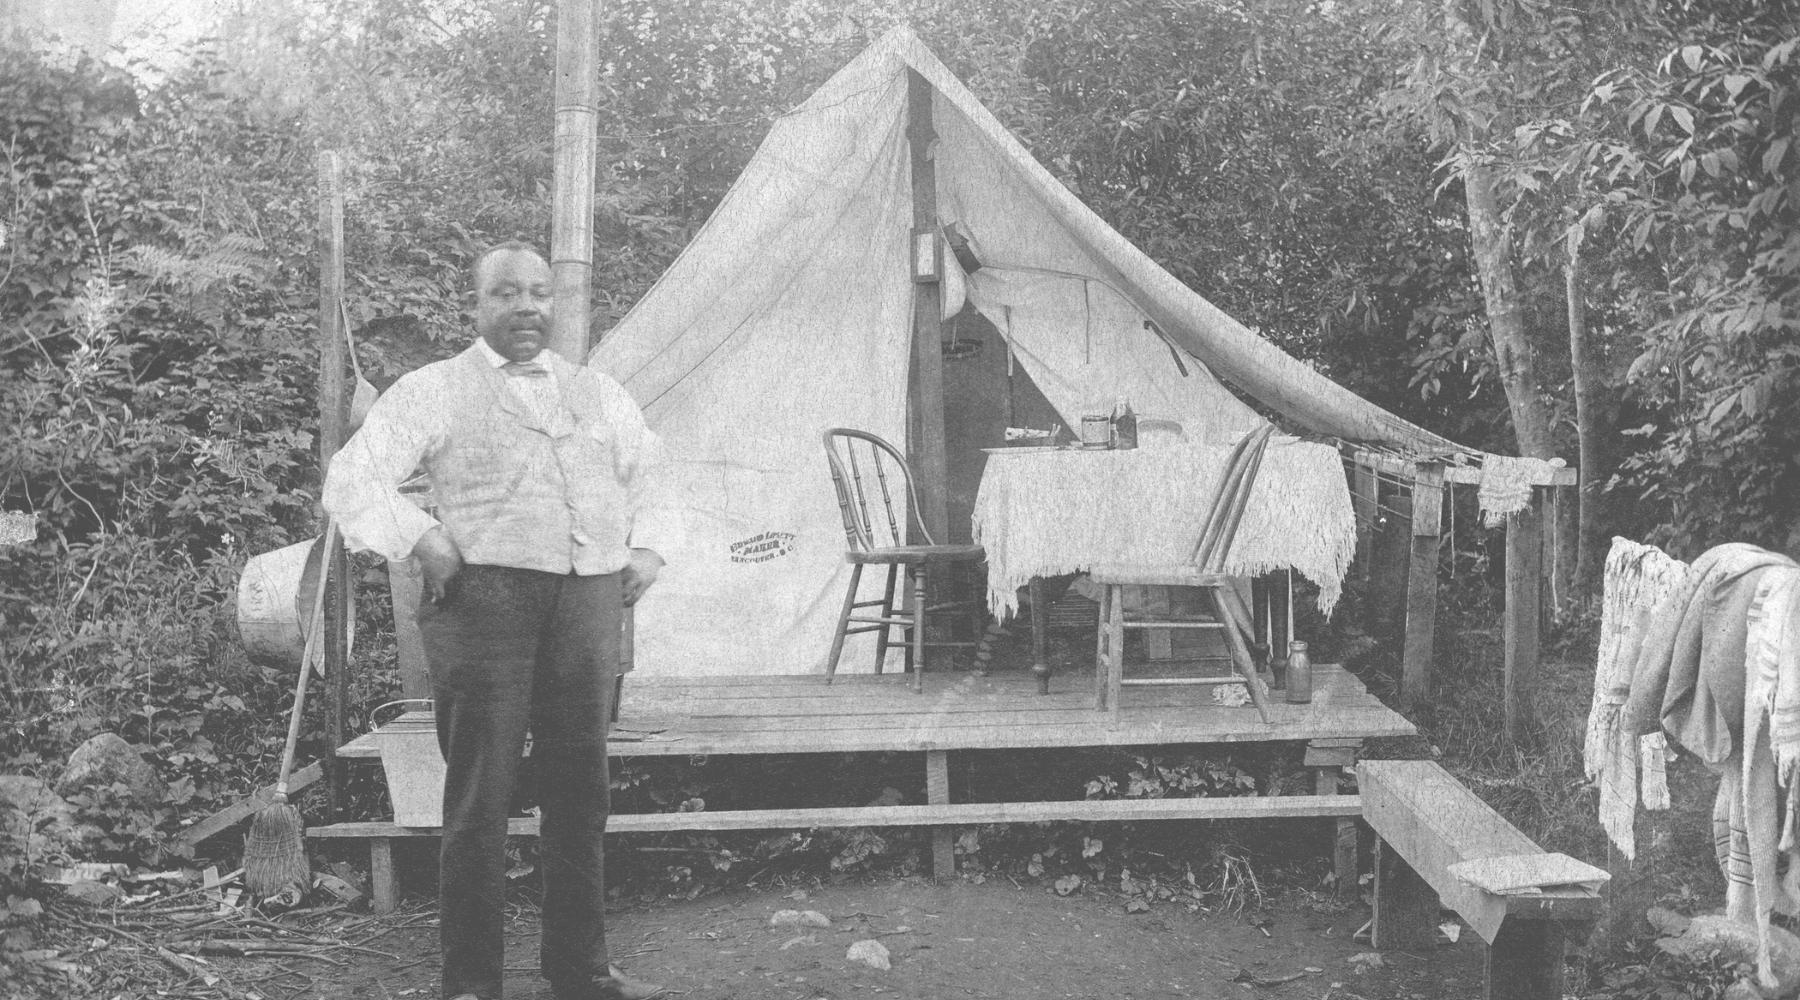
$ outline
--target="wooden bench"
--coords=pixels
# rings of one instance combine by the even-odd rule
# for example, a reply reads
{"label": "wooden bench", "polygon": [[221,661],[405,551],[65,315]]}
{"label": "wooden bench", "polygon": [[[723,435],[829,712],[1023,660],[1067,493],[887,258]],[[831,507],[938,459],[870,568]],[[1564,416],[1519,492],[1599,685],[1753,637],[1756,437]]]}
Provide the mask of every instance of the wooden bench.
{"label": "wooden bench", "polygon": [[1378,836],[1372,944],[1378,949],[1432,949],[1435,945],[1440,905],[1457,913],[1486,942],[1485,995],[1489,1000],[1562,1000],[1564,940],[1580,941],[1601,914],[1599,888],[1609,877],[1606,872],[1563,855],[1545,852],[1433,761],[1365,760],[1357,768],[1364,819]]}
{"label": "wooden bench", "polygon": [[[1357,795],[1320,794],[1291,796],[1088,800],[1055,802],[942,804],[633,814],[613,814],[608,821],[608,833],[642,833],[843,827],[941,827],[1065,820],[1119,822],[1166,820],[1270,819],[1304,817],[1353,817],[1363,812]],[[398,838],[439,836],[441,827],[404,827],[384,822],[349,822],[307,829],[307,837],[368,839],[370,844],[372,905],[376,913],[389,913],[398,905],[399,889],[393,866],[393,841]],[[509,820],[509,835],[536,836],[539,822],[529,816]]]}

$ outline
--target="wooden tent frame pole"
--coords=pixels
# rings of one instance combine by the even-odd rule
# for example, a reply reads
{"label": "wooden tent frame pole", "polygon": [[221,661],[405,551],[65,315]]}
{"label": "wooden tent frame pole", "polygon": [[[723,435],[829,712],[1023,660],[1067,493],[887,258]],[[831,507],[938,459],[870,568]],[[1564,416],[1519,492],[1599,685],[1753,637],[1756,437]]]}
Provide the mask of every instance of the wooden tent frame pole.
{"label": "wooden tent frame pole", "polygon": [[1505,594],[1503,620],[1504,679],[1503,688],[1505,737],[1515,745],[1527,744],[1533,738],[1536,722],[1534,699],[1539,685],[1540,618],[1542,611],[1543,546],[1554,537],[1546,486],[1533,486],[1531,506],[1508,517],[1506,527]]}
{"label": "wooden tent frame pole", "polygon": [[1437,612],[1438,567],[1446,468],[1442,462],[1420,462],[1415,466],[1412,484],[1411,533],[1401,688],[1402,703],[1410,705],[1430,698]]}
{"label": "wooden tent frame pole", "polygon": [[[913,278],[913,362],[909,390],[909,459],[920,487],[920,518],[937,543],[950,543],[948,516],[941,319],[942,303],[940,277],[944,249],[937,221],[936,178],[932,147],[937,137],[932,122],[932,87],[921,74],[908,69],[908,126],[912,204],[912,231],[908,241],[908,266]],[[954,827],[938,826],[932,829],[933,873],[941,877],[955,874]],[[942,750],[928,753],[928,783],[933,802],[948,800],[947,755]],[[928,606],[943,603],[944,579],[937,575],[927,577],[928,593],[923,597]],[[921,247],[929,249],[930,275],[921,273]],[[913,668],[922,672],[926,665],[919,661]]]}
{"label": "wooden tent frame pole", "polygon": [[934,539],[940,543],[950,543],[947,504],[947,468],[945,438],[942,340],[942,288],[938,278],[922,279],[916,274],[919,240],[928,239],[941,269],[942,239],[937,222],[936,175],[932,149],[936,136],[932,121],[932,86],[919,72],[908,69],[908,134],[911,155],[912,211],[913,232],[908,255],[914,270],[913,334],[914,360],[909,396],[911,406],[909,458],[921,487],[921,518]]}
{"label": "wooden tent frame pole", "polygon": [[589,346],[594,231],[593,208],[597,158],[598,60],[601,0],[558,0],[557,7],[551,256],[554,307],[549,347],[574,364],[584,364]]}
{"label": "wooden tent frame pole", "polygon": [[[328,149],[317,154],[317,167],[320,280],[318,343],[320,359],[318,390],[319,420],[318,452],[322,480],[331,460],[347,438],[349,419],[348,344],[344,321],[344,193],[341,155]],[[324,667],[326,682],[326,729],[331,748],[344,745],[344,720],[348,678],[346,620],[350,604],[347,562],[342,542],[334,542],[321,557],[321,570],[327,580],[324,605]],[[327,807],[332,822],[339,818],[343,804],[342,760],[332,755],[326,768]],[[303,661],[300,670],[311,669]]]}

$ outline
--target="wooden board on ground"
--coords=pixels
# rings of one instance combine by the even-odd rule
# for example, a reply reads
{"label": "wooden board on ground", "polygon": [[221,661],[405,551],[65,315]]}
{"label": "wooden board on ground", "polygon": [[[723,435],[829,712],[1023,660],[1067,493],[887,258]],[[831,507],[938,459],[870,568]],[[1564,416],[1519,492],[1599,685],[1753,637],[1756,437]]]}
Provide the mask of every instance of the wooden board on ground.
{"label": "wooden board on ground", "polygon": [[[260,789],[240,801],[201,820],[177,833],[173,838],[175,846],[190,848],[250,818],[273,801],[274,786],[270,785]],[[314,762],[296,770],[290,775],[289,792],[294,795],[322,778],[324,770],[320,762]]]}

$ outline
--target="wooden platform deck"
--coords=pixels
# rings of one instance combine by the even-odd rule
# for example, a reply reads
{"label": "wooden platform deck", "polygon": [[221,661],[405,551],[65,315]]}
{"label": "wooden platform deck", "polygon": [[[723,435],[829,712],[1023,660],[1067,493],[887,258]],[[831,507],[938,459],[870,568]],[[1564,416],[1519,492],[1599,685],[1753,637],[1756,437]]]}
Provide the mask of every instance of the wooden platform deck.
{"label": "wooden platform deck", "polygon": [[[1059,674],[1043,696],[1029,673],[926,673],[923,694],[913,691],[910,674],[848,675],[829,683],[820,675],[627,678],[619,721],[613,728],[608,751],[619,757],[870,752],[922,752],[927,802],[922,804],[633,814],[615,813],[608,822],[612,833],[872,826],[930,827],[934,871],[954,872],[953,828],[960,825],[1065,820],[1107,821],[1335,818],[1334,860],[1343,892],[1356,891],[1358,795],[1340,793],[1339,777],[1367,738],[1414,735],[1412,723],[1379,703],[1354,676],[1333,665],[1315,667],[1314,698],[1309,704],[1274,703],[1268,724],[1253,707],[1214,705],[1207,688],[1129,687],[1116,715],[1094,709],[1092,672]],[[1312,795],[1007,803],[953,801],[948,759],[959,751],[1251,743],[1303,744],[1315,779]],[[438,835],[436,826],[400,826],[391,821],[340,823],[308,830],[308,837],[368,839],[377,911],[391,910],[398,900],[391,853],[394,839]],[[338,749],[339,758],[379,762],[382,733],[418,735],[434,730],[432,713],[412,711]],[[536,835],[535,818],[514,818],[510,833]]]}
{"label": "wooden platform deck", "polygon": [[[616,756],[929,751],[1266,742],[1340,741],[1416,734],[1413,724],[1375,699],[1354,676],[1334,665],[1315,666],[1314,700],[1304,705],[1275,701],[1270,724],[1262,722],[1253,708],[1212,705],[1204,690],[1188,687],[1129,688],[1116,717],[1093,709],[1092,674],[1064,674],[1053,678],[1051,695],[1037,695],[1031,675],[1021,673],[926,673],[923,694],[913,692],[908,675],[842,675],[829,685],[821,675],[629,678],[610,750]],[[340,758],[379,758],[378,735],[370,732],[339,749]],[[395,730],[416,730],[433,725],[430,712],[412,712],[388,724]]]}

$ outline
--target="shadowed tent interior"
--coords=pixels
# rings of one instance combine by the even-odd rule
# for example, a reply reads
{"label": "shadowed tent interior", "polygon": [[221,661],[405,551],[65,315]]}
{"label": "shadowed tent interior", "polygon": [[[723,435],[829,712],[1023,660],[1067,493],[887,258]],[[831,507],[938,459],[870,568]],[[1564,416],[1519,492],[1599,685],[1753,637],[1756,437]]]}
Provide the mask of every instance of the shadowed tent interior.
{"label": "shadowed tent interior", "polygon": [[[1146,419],[1177,423],[1190,441],[1226,442],[1264,421],[1231,387],[1281,417],[1288,430],[1420,457],[1471,453],[1356,396],[1210,305],[1111,228],[1050,175],[908,29],[896,28],[864,51],[795,110],[780,118],[703,229],[656,285],[592,352],[588,360],[624,383],[671,450],[668,489],[686,536],[639,613],[637,666],[646,675],[816,672],[821,669],[847,578],[842,528],[817,434],[828,426],[857,427],[896,442],[908,440],[908,382],[913,353],[912,176],[909,155],[909,80],[921,77],[929,88],[938,225],[959,252],[943,253],[946,477],[952,540],[965,540],[985,446],[999,446],[1005,426],[1078,428],[1081,415],[1125,398]],[[851,651],[844,669],[867,671],[874,657]]]}

